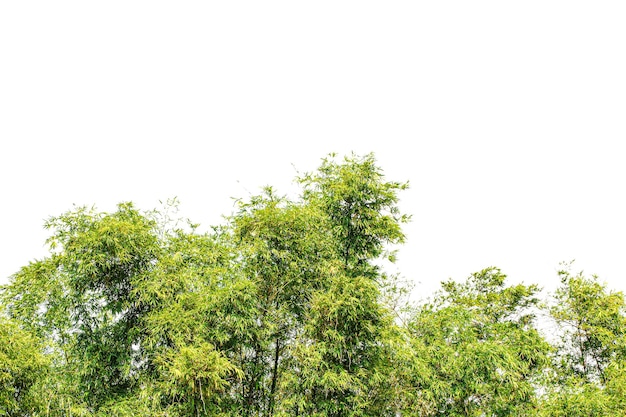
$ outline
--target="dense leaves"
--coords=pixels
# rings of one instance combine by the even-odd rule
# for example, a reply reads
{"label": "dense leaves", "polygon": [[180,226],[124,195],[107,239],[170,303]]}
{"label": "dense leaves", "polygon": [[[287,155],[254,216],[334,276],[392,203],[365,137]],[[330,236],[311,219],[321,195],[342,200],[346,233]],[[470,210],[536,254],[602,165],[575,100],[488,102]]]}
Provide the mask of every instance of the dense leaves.
{"label": "dense leaves", "polygon": [[0,415],[9,416],[17,416],[30,415],[37,406],[37,400],[35,396],[33,387],[47,367],[47,361],[41,351],[40,342],[30,334],[19,328],[18,324],[0,317],[0,367]]}
{"label": "dense leaves", "polygon": [[559,329],[558,353],[555,358],[553,382],[548,388],[548,394],[544,399],[544,415],[555,416],[626,416],[626,305],[622,293],[608,291],[606,287],[596,276],[587,277],[583,273],[573,274],[567,268],[559,272],[561,279],[561,285],[556,291],[553,304],[550,311]]}
{"label": "dense leaves", "polygon": [[505,286],[505,277],[498,269],[490,268],[474,274],[463,284],[450,281],[443,284],[443,290],[432,304],[423,305],[417,312],[409,327],[412,337],[416,360],[422,361],[423,371],[410,376],[410,381],[414,389],[428,392],[428,397],[418,397],[430,415],[457,416],[491,415],[502,416],[528,415],[535,406],[534,384],[548,363],[550,348],[533,326],[532,308],[539,302],[535,296],[538,290],[535,286]]}
{"label": "dense leaves", "polygon": [[[20,269],[0,291],[0,416],[169,416],[329,416],[610,416],[626,414],[626,311],[622,294],[608,291],[597,278],[561,271],[562,286],[557,290],[550,308],[544,307],[537,285],[509,284],[500,269],[488,268],[470,275],[466,281],[446,281],[434,298],[414,305],[400,302],[407,289],[385,273],[384,263],[394,261],[395,245],[405,242],[402,224],[410,219],[399,210],[399,194],[408,184],[386,180],[372,155],[339,159],[332,155],[323,160],[319,169],[296,178],[302,192],[298,198],[283,197],[270,187],[238,203],[236,210],[221,225],[201,234],[197,225],[172,219],[176,201],[159,210],[144,212],[125,202],[109,213],[79,207],[48,220],[50,255]],[[543,336],[547,315],[557,332]]]}

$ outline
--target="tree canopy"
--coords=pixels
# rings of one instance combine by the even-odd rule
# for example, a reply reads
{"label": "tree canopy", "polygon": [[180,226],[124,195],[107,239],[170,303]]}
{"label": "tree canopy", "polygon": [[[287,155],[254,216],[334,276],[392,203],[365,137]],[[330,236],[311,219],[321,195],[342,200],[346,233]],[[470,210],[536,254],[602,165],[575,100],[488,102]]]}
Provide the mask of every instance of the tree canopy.
{"label": "tree canopy", "polygon": [[[548,301],[536,284],[511,284],[496,266],[473,273],[464,281],[445,281],[436,296],[423,302],[401,301],[406,289],[385,271],[384,262],[394,262],[394,249],[406,241],[401,226],[411,218],[400,209],[400,194],[409,184],[387,180],[373,155],[324,158],[318,170],[296,177],[302,193],[296,197],[282,195],[269,186],[241,201],[223,223],[201,233],[195,223],[172,221],[168,212],[176,203],[159,210],[141,211],[130,202],[120,203],[112,213],[81,206],[47,220],[49,255],[22,267],[0,291],[0,416],[248,416],[252,417],[289,416],[614,416],[626,413],[626,320],[623,294],[608,290],[597,278],[561,271],[561,286]],[[549,337],[540,329],[538,317],[551,321],[558,331]]]}

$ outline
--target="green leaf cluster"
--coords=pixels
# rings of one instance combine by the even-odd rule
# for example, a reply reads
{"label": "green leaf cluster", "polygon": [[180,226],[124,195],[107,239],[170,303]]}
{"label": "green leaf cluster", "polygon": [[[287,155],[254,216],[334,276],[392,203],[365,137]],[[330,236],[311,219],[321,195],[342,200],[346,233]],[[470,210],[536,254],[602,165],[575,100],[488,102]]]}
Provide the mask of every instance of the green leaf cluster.
{"label": "green leaf cluster", "polygon": [[609,291],[597,278],[561,271],[561,286],[547,302],[537,285],[511,284],[495,266],[472,274],[464,281],[445,281],[434,298],[415,304],[406,301],[407,290],[396,277],[385,274],[384,264],[395,260],[395,248],[406,240],[401,227],[410,218],[399,210],[399,197],[409,184],[387,180],[371,155],[324,158],[318,170],[296,178],[302,192],[296,198],[280,195],[271,187],[238,202],[235,211],[220,225],[200,233],[198,225],[173,218],[179,202],[170,199],[163,209],[144,212],[125,202],[109,213],[81,206],[48,220],[50,255],[22,267],[0,291],[0,415],[62,417],[303,416],[332,417],[399,416],[626,416],[626,314],[623,294]]}

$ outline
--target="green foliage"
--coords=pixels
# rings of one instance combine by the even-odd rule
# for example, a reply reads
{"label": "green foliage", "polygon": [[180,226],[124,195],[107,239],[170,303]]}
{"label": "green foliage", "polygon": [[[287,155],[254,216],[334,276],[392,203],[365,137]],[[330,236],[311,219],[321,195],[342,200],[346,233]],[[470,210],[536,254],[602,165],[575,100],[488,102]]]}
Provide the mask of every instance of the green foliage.
{"label": "green foliage", "polygon": [[48,363],[41,351],[40,343],[34,336],[19,328],[17,324],[0,316],[0,415],[7,416],[29,416],[37,406],[38,399],[31,388],[46,374]]}
{"label": "green foliage", "polygon": [[329,218],[332,232],[335,238],[335,247],[347,270],[354,275],[370,274],[374,275],[378,272],[369,261],[380,257],[386,244],[403,243],[405,238],[400,226],[409,220],[409,216],[401,214],[397,204],[399,199],[398,192],[408,188],[408,183],[390,182],[385,181],[382,171],[376,164],[373,154],[369,154],[363,157],[353,156],[344,158],[343,163],[337,163],[333,155],[325,159],[317,172],[306,175],[299,179],[304,188],[304,199],[312,204],[318,205]]}
{"label": "green foliage", "polygon": [[556,291],[554,303],[550,311],[560,330],[560,338],[552,380],[543,399],[542,416],[622,416],[626,414],[626,371],[626,305],[622,293],[608,291],[596,276],[586,277],[582,272],[575,275],[571,274],[568,268],[560,271],[561,285]]}
{"label": "green foliage", "polygon": [[561,329],[559,345],[552,347],[538,332],[534,315],[542,309],[536,285],[506,285],[506,276],[494,267],[473,274],[464,282],[446,281],[433,301],[413,307],[402,304],[408,290],[383,272],[384,261],[394,261],[394,246],[406,240],[400,226],[410,218],[399,211],[399,194],[408,184],[387,181],[372,154],[338,159],[333,155],[323,160],[318,170],[297,178],[303,193],[297,198],[282,197],[269,187],[239,203],[235,212],[207,233],[198,233],[198,225],[176,219],[177,201],[171,199],[163,209],[143,213],[127,202],[110,213],[80,207],[48,220],[50,255],[23,267],[0,292],[0,416],[57,417],[315,416],[319,417],[452,416],[626,416],[626,326],[623,294],[610,292],[595,278],[561,272],[562,284],[550,313]]}
{"label": "green foliage", "polygon": [[622,292],[607,292],[606,286],[599,282],[596,276],[588,278],[581,273],[573,275],[566,269],[559,273],[562,284],[555,294],[555,303],[551,310],[552,315],[562,329],[561,356],[561,371],[592,381],[606,382],[606,369],[615,360],[623,361],[626,357],[626,308]]}
{"label": "green foliage", "polygon": [[344,275],[339,275],[333,278],[328,289],[314,294],[305,327],[293,354],[298,366],[289,372],[285,382],[290,387],[295,387],[283,408],[284,415],[355,416],[382,416],[391,414],[390,397],[382,397],[382,393],[387,394],[383,381],[390,374],[387,345],[392,324],[389,315],[378,301],[379,293],[376,285],[366,278],[350,278]]}
{"label": "green foliage", "polygon": [[450,281],[443,283],[443,290],[434,301],[419,308],[409,326],[414,363],[406,366],[417,371],[407,375],[409,390],[407,394],[407,415],[426,416],[473,416],[484,415],[505,416],[528,415],[535,407],[535,383],[543,370],[549,363],[550,348],[533,326],[533,309],[538,303],[536,286],[505,286],[505,276],[497,268],[490,268],[474,274],[463,284]]}
{"label": "green foliage", "polygon": [[103,213],[81,207],[49,220],[51,256],[24,267],[2,291],[2,302],[19,327],[43,340],[47,348],[33,350],[49,361],[49,377],[31,384],[42,400],[39,411],[46,415],[122,416],[133,415],[177,416],[198,415],[267,416],[289,413],[295,403],[302,405],[301,410],[322,415],[379,415],[389,401],[385,380],[390,373],[385,358],[390,355],[386,338],[394,327],[379,290],[386,280],[375,265],[384,253],[384,245],[403,242],[397,193],[407,185],[385,181],[372,156],[347,158],[341,162],[325,159],[319,170],[300,179],[304,195],[296,200],[277,196],[270,187],[247,201],[240,201],[237,212],[227,218],[226,224],[205,234],[196,234],[197,224],[185,229],[171,217],[176,211],[176,200],[163,210],[141,213],[129,203],[120,204],[115,212]]}

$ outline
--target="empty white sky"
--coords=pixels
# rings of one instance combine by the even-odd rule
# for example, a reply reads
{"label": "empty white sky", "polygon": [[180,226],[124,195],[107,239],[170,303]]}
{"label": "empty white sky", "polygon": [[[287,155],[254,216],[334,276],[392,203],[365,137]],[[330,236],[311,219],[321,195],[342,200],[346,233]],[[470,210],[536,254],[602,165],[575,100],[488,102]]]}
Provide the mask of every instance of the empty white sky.
{"label": "empty white sky", "polygon": [[296,170],[313,170],[326,153],[374,152],[390,180],[409,180],[412,188],[403,195],[401,207],[414,217],[406,229],[410,241],[400,251],[399,271],[417,284],[417,296],[426,294],[448,277],[460,278],[494,264],[515,280],[556,286],[558,262],[577,259],[575,269],[598,274],[614,288],[626,290],[626,201],[624,197],[626,120],[626,6],[623,1],[312,1],[165,2],[161,1],[26,1],[0,2],[0,283],[30,260],[45,255],[43,219],[83,204],[110,210],[120,201],[130,200],[149,210],[168,197],[179,196],[183,214],[208,227],[233,209],[231,197],[244,197],[267,183],[287,192]]}

